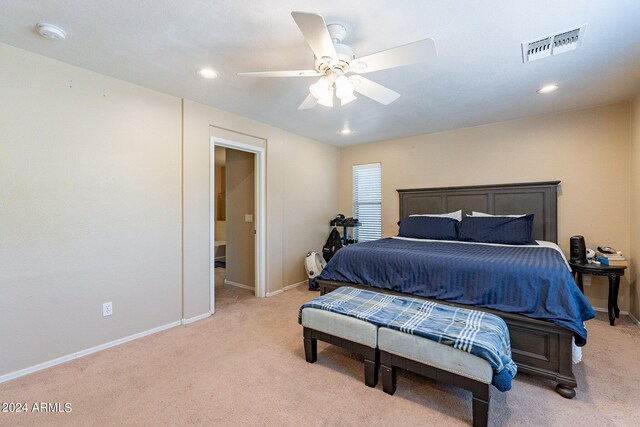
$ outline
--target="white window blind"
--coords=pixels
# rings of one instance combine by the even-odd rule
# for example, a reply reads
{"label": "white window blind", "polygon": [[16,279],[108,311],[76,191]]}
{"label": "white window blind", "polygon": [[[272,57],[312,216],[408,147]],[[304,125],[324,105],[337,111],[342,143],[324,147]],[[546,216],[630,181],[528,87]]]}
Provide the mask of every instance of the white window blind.
{"label": "white window blind", "polygon": [[356,165],[353,166],[353,207],[354,217],[359,219],[361,226],[354,228],[355,238],[360,241],[367,241],[381,239],[381,163],[372,163],[374,164]]}

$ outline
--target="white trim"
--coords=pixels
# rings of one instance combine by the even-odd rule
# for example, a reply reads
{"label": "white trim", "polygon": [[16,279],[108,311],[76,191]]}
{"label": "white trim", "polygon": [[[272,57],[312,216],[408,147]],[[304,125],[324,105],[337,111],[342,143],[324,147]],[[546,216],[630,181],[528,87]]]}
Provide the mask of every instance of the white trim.
{"label": "white trim", "polygon": [[26,368],[0,376],[0,383],[15,379],[41,370],[95,353],[113,347],[150,335],[181,325],[181,321],[176,321],[168,324],[157,327],[106,343],[73,353],[45,362]]}
{"label": "white trim", "polygon": [[209,271],[210,279],[210,312],[214,313],[215,301],[214,297],[215,287],[215,275],[210,273],[214,270],[214,261],[211,255],[215,241],[215,210],[213,193],[215,189],[215,146],[235,149],[255,154],[255,204],[256,208],[255,223],[256,240],[255,251],[255,287],[251,288],[257,297],[266,297],[266,291],[266,149],[261,147],[211,136],[210,141],[210,232],[210,267]]}
{"label": "white trim", "polygon": [[[640,321],[634,316],[630,312],[621,310],[619,315],[628,315],[631,320],[636,326],[640,326]],[[593,307],[595,311],[600,312],[608,313],[608,309],[600,307]]]}
{"label": "white trim", "polygon": [[308,279],[300,282],[289,285],[282,288],[282,292],[290,290],[302,285],[308,285]]}
{"label": "white trim", "polygon": [[372,162],[374,163],[361,164],[353,165],[353,170],[364,169],[370,169],[377,166],[380,167],[381,167],[381,162]]}
{"label": "white trim", "polygon": [[217,196],[215,193],[215,145],[212,137],[210,140],[210,149],[209,182],[210,186],[209,191],[210,206],[209,215],[209,232],[210,236],[209,249],[209,289],[210,293],[209,298],[209,311],[212,315],[215,311],[215,272],[213,275],[211,270],[215,271],[215,260],[211,254],[215,254],[215,222],[216,218],[215,205],[215,200]]}
{"label": "white trim", "polygon": [[255,291],[255,287],[240,283],[228,280],[229,279],[224,279],[224,284],[240,288],[252,291],[256,292]]}
{"label": "white trim", "polygon": [[302,285],[308,284],[308,280],[305,280],[294,284],[283,287],[282,289],[267,293],[266,296],[269,297],[275,296],[280,294],[284,292],[295,288]]}
{"label": "white trim", "polygon": [[214,313],[208,312],[206,312],[206,313],[186,319],[184,317],[181,321],[182,326],[183,325],[187,325],[209,317]]}
{"label": "white trim", "polygon": [[[597,307],[593,307],[594,311],[608,313],[608,309],[607,308]],[[631,314],[627,311],[621,310],[620,313],[622,315],[629,315]]]}
{"label": "white trim", "polygon": [[266,297],[272,297],[280,294],[284,292],[284,290],[282,289],[271,292],[268,292],[266,295]]}

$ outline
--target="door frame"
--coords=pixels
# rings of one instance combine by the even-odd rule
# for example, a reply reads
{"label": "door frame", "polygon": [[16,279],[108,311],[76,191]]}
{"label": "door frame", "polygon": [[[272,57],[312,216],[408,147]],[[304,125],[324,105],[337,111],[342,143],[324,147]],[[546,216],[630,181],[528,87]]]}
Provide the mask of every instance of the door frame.
{"label": "door frame", "polygon": [[266,200],[265,195],[266,191],[266,148],[238,142],[214,136],[210,137],[210,211],[209,215],[210,223],[209,261],[210,265],[209,271],[210,281],[210,314],[215,313],[215,277],[214,270],[215,262],[214,258],[215,226],[215,146],[229,148],[254,154],[254,174],[255,216],[254,220],[255,232],[255,297],[266,297]]}

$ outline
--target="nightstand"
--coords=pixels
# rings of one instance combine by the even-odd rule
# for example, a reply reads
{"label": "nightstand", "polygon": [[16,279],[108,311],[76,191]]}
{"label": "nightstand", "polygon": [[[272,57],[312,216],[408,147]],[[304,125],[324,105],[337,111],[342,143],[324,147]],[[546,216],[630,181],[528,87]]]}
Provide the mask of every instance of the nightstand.
{"label": "nightstand", "polygon": [[628,267],[625,265],[618,265],[608,266],[595,264],[570,262],[571,270],[577,277],[577,283],[580,290],[584,293],[583,284],[583,274],[598,276],[607,276],[609,281],[608,304],[608,314],[611,326],[615,325],[615,319],[619,317],[619,310],[617,301],[619,289],[620,277],[624,275],[624,270]]}

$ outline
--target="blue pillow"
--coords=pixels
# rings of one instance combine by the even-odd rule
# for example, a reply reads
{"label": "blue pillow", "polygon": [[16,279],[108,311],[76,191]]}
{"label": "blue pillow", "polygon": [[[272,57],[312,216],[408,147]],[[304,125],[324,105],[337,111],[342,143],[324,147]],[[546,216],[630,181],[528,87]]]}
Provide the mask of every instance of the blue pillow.
{"label": "blue pillow", "polygon": [[531,238],[534,215],[530,214],[522,217],[467,217],[460,223],[459,230],[459,240],[475,242],[507,244],[517,245],[536,244],[536,242]]}
{"label": "blue pillow", "polygon": [[404,237],[441,240],[457,240],[457,227],[458,221],[452,218],[442,217],[412,216],[404,219],[398,222],[399,228],[399,236]]}

